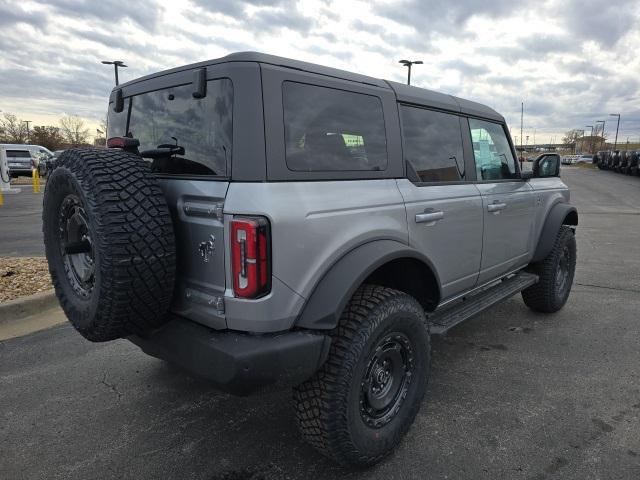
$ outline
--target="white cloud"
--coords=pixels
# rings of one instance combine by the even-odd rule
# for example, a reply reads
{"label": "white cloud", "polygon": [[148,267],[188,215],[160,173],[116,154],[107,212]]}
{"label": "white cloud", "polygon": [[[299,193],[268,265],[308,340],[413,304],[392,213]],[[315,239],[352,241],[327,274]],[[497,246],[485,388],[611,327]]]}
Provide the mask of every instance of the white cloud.
{"label": "white cloud", "polygon": [[396,61],[406,57],[425,61],[413,70],[412,83],[485,103],[499,110],[518,131],[520,102],[525,101],[525,130],[537,129],[537,140],[545,141],[571,128],[581,128],[614,112],[622,112],[621,137],[640,134],[640,55],[640,30],[632,28],[640,19],[639,2],[628,0],[608,4],[593,0],[524,0],[515,7],[511,1],[461,0],[453,3],[436,0],[364,1],[314,0],[193,0],[189,3],[162,1],[88,0],[0,1],[0,86],[0,110],[15,112],[37,122],[51,122],[64,113],[76,113],[95,123],[104,116],[105,103],[113,82],[113,70],[100,64],[101,59],[122,59],[130,66],[120,73],[125,81],[151,72],[224,55],[233,51],[254,50],[313,62],[403,82],[407,73]]}

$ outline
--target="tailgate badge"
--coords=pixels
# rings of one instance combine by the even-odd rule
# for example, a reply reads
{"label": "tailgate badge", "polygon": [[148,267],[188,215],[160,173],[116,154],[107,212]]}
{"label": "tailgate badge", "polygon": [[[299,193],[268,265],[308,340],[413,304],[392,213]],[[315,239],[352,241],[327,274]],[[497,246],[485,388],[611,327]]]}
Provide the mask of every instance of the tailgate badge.
{"label": "tailgate badge", "polygon": [[203,258],[204,263],[209,263],[209,258],[215,251],[215,239],[214,235],[210,235],[209,241],[201,242],[198,248],[200,256]]}

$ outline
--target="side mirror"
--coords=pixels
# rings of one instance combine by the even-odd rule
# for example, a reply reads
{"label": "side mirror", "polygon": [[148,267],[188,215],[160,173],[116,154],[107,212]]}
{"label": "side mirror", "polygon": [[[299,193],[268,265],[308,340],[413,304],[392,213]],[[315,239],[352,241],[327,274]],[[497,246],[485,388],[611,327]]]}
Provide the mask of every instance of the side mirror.
{"label": "side mirror", "polygon": [[558,155],[542,155],[534,160],[532,171],[532,177],[541,178],[558,177],[560,173],[560,159]]}

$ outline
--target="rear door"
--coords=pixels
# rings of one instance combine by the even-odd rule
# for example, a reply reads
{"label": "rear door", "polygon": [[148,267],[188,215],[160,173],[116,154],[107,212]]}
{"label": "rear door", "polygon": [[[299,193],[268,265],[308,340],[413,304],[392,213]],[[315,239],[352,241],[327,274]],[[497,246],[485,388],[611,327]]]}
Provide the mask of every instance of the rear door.
{"label": "rear door", "polygon": [[483,212],[480,194],[473,181],[472,161],[465,161],[461,123],[467,121],[457,115],[404,105],[399,105],[403,142],[403,153],[408,172],[407,179],[398,180],[398,186],[405,200],[410,244],[425,254],[432,262],[440,278],[443,301],[476,285],[482,250]]}
{"label": "rear door", "polygon": [[[194,70],[166,75],[123,87],[124,107],[122,112],[114,112],[115,101],[109,107],[109,137],[125,134],[140,141],[139,151],[159,180],[172,214],[177,249],[177,282],[171,311],[214,328],[227,328],[224,313],[224,298],[226,290],[224,204],[232,173],[232,158],[237,164],[249,153],[246,147],[234,148],[254,132],[250,122],[243,131],[236,117],[238,103],[241,111],[247,111],[245,103],[259,100],[259,89],[253,88],[255,98],[238,99],[239,91],[247,91],[247,81],[253,77],[259,86],[259,70],[256,64],[237,64],[232,68],[219,65],[206,67],[206,96],[194,95],[196,90]],[[151,151],[172,145],[185,149],[169,156],[159,157]]]}
{"label": "rear door", "polygon": [[484,223],[482,262],[478,282],[484,283],[520,267],[528,262],[532,246],[532,230],[534,225],[535,203],[534,193],[529,183],[521,179],[517,163],[503,125],[495,122],[470,118],[469,125],[475,161],[477,184],[482,196]]}

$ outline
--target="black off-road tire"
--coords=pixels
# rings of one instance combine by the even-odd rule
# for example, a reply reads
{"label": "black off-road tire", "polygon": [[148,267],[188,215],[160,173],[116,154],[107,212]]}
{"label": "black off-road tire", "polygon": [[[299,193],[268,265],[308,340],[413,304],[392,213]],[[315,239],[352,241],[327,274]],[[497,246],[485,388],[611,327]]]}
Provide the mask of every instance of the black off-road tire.
{"label": "black off-road tire", "polygon": [[[522,296],[526,305],[533,310],[544,313],[553,313],[559,311],[565,304],[569,296],[574,277],[576,261],[576,244],[574,231],[567,226],[561,226],[556,238],[552,249],[542,261],[530,265],[527,270],[539,276],[539,282],[522,291]],[[565,281],[560,284],[557,280],[563,261],[564,256],[566,260],[567,274]]]}
{"label": "black off-road tire", "polygon": [[[328,359],[321,369],[310,379],[294,389],[294,400],[297,424],[305,440],[325,455],[343,464],[362,466],[375,464],[395,449],[412,424],[421,404],[426,389],[430,364],[430,339],[428,325],[423,308],[414,298],[400,291],[373,285],[364,285],[357,290],[342,315],[338,326],[332,333],[332,342]],[[403,341],[395,350],[401,351],[408,345],[412,360],[408,363],[412,372],[408,386],[403,381],[395,385],[405,386],[403,399],[389,410],[397,412],[389,418],[371,418],[367,397],[363,394],[373,369],[371,362],[380,360],[380,352],[389,346],[388,339]]]}
{"label": "black off-road tire", "polygon": [[[86,338],[92,341],[107,341],[134,334],[141,335],[165,322],[174,287],[176,263],[175,241],[171,217],[162,192],[147,165],[139,156],[114,149],[71,149],[61,154],[50,174],[44,196],[43,227],[46,254],[52,280],[58,300],[71,323]],[[84,253],[68,253],[74,249],[78,244]],[[82,241],[70,240],[80,236]]]}

